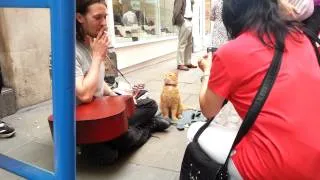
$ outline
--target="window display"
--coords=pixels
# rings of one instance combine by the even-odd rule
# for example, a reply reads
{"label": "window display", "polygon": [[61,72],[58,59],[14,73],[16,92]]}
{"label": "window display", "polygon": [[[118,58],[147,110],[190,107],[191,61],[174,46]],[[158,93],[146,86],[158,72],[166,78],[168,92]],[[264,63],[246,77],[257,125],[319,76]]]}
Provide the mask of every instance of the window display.
{"label": "window display", "polygon": [[173,0],[113,0],[113,8],[114,30],[116,39],[116,43],[137,41],[161,37],[172,36],[176,35],[176,31],[171,22],[173,6]]}

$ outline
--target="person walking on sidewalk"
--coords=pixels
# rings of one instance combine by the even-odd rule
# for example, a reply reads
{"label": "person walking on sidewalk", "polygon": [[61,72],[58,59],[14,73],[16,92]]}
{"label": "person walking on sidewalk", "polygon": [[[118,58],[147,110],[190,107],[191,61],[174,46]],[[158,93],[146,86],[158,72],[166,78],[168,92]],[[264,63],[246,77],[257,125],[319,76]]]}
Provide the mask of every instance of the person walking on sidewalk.
{"label": "person walking on sidewalk", "polygon": [[214,48],[210,51],[214,52],[221,46],[227,42],[228,40],[227,30],[226,29],[223,23],[222,18],[222,11],[223,1],[221,0],[213,0],[213,5],[211,13],[210,19],[212,22],[213,29],[212,30],[212,48]]}
{"label": "person walking on sidewalk", "polygon": [[191,68],[196,68],[198,67],[192,64],[191,65],[192,43],[192,15],[193,17],[192,7],[194,3],[194,0],[175,0],[174,2],[173,15],[172,21],[173,25],[179,26],[178,27],[179,34],[178,37],[177,60],[177,69],[187,71]]}

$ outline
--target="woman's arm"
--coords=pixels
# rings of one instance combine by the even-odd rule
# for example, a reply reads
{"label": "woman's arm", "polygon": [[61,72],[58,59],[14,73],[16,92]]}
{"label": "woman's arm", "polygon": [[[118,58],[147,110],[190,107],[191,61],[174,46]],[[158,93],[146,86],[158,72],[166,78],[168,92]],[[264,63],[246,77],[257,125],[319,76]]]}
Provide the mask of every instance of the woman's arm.
{"label": "woman's arm", "polygon": [[208,84],[211,66],[211,60],[209,60],[204,58],[198,62],[199,67],[204,73],[204,74],[201,79],[202,83],[199,97],[199,101],[201,110],[205,117],[209,118],[210,119],[216,115],[219,112],[224,101],[224,98],[216,94],[209,89],[208,88]]}

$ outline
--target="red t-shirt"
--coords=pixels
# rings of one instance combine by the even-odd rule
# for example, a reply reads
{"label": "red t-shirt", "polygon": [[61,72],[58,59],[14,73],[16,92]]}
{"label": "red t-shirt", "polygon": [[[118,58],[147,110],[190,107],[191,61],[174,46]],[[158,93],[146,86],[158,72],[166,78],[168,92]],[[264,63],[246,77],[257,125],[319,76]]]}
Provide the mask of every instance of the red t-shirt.
{"label": "red t-shirt", "polygon": [[[284,54],[280,71],[272,90],[263,108],[253,126],[249,132],[236,148],[236,153],[232,158],[237,168],[244,179],[279,179],[284,180],[291,179],[320,179],[320,95],[320,70],[314,50],[307,38],[303,35],[296,33],[294,39],[289,35],[285,41],[286,50]],[[242,34],[237,38],[222,46],[214,55],[210,78],[208,87],[215,93],[230,100],[241,117],[244,118],[270,65],[275,50],[266,47],[251,33],[247,32]]]}

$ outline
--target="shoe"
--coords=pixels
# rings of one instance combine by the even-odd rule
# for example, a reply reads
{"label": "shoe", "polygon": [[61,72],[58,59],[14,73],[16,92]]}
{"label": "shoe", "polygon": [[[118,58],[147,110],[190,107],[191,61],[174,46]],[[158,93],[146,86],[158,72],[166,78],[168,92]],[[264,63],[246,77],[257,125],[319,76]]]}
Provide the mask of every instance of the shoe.
{"label": "shoe", "polygon": [[152,124],[150,128],[151,130],[151,132],[160,132],[165,130],[170,127],[170,123],[169,120],[167,120],[161,116],[159,115],[152,118]]}
{"label": "shoe", "polygon": [[6,124],[4,122],[0,122],[0,138],[7,138],[11,137],[15,134],[15,130],[14,128],[10,127]]}
{"label": "shoe", "polygon": [[187,66],[183,65],[178,65],[177,68],[178,70],[189,71],[189,68]]}
{"label": "shoe", "polygon": [[191,64],[184,65],[188,68],[197,68],[197,66],[192,64]]}

